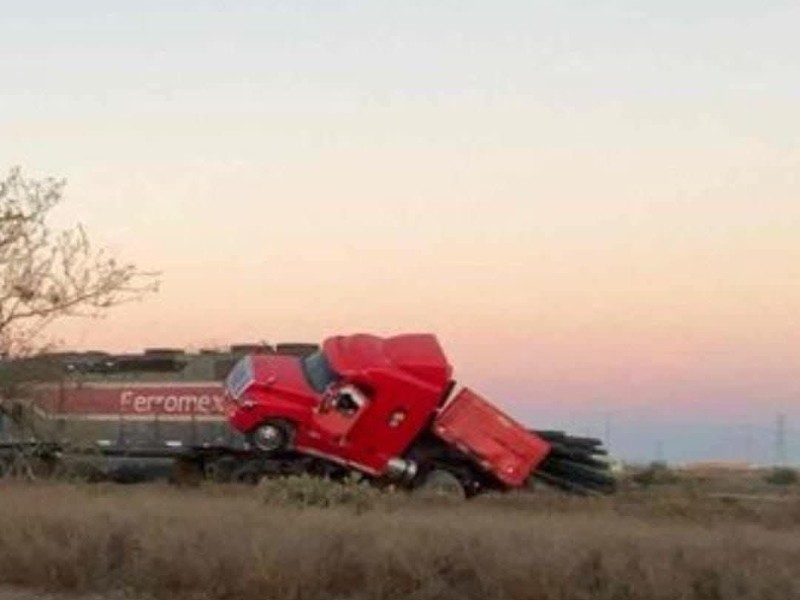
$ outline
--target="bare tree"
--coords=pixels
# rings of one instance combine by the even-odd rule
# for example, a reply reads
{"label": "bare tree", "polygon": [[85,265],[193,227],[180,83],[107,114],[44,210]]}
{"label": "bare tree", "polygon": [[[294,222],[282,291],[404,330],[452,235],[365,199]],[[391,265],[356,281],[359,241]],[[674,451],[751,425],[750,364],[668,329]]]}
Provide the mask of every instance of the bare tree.
{"label": "bare tree", "polygon": [[0,183],[0,351],[7,355],[23,353],[39,346],[41,332],[56,319],[71,316],[98,316],[110,307],[139,298],[158,288],[157,274],[139,270],[135,265],[122,263],[102,249],[94,249],[81,226],[58,231],[47,223],[53,208],[61,202],[64,195],[65,181],[51,178],[33,179],[25,177],[20,168],[14,167]]}

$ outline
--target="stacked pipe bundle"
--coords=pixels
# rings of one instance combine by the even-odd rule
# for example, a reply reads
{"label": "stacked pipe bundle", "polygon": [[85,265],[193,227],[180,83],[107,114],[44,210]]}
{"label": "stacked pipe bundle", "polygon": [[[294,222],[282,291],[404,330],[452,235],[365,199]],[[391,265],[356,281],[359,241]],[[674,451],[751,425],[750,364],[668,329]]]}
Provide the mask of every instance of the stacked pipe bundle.
{"label": "stacked pipe bundle", "polygon": [[551,452],[532,475],[535,478],[567,491],[579,494],[601,493],[605,494],[612,493],[615,489],[615,480],[610,471],[610,463],[604,458],[607,452],[602,446],[602,441],[594,438],[572,436],[560,431],[532,431],[552,445]]}

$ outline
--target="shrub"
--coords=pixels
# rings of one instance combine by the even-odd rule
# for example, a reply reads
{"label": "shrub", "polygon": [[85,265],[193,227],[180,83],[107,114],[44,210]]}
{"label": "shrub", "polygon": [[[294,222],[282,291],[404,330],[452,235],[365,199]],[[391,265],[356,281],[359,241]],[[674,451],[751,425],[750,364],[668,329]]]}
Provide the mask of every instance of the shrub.
{"label": "shrub", "polygon": [[324,508],[335,506],[353,507],[357,513],[373,508],[377,502],[385,493],[357,477],[348,478],[340,482],[308,475],[302,475],[276,479],[267,479],[262,481],[260,488],[262,493],[261,498],[267,504],[303,508],[311,507]]}
{"label": "shrub", "polygon": [[[356,516],[347,503],[322,510],[263,505],[267,487],[213,485],[185,488],[151,485],[124,487],[107,484],[91,486],[38,481],[33,483],[0,480],[0,584],[39,588],[18,597],[49,597],[36,593],[41,589],[66,592],[85,598],[152,598],[156,600],[262,600],[269,597],[297,600],[487,600],[642,600],[781,600],[800,597],[800,567],[797,560],[800,513],[787,516],[791,503],[765,503],[757,513],[730,513],[733,520],[707,519],[730,508],[707,499],[683,503],[687,510],[699,510],[697,519],[680,514],[658,516],[648,506],[668,494],[637,491],[635,498],[611,498],[601,502],[506,495],[452,507],[412,502],[387,515],[382,502],[395,497],[353,482],[309,488],[307,479],[297,478],[275,483],[275,490],[302,492],[301,498],[330,503],[357,489],[382,500],[375,509]],[[771,512],[780,522],[762,521]]]}
{"label": "shrub", "polygon": [[665,463],[659,462],[654,462],[642,470],[634,474],[631,479],[636,483],[643,486],[673,484],[678,482],[678,477]]}
{"label": "shrub", "polygon": [[800,482],[800,476],[796,470],[788,467],[775,467],[765,477],[766,482],[773,485],[793,485]]}

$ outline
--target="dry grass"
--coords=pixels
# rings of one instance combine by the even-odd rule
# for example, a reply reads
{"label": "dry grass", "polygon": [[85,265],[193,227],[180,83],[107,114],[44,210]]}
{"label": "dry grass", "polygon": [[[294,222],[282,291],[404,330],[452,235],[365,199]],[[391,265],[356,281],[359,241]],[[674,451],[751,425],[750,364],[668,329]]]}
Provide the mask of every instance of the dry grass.
{"label": "dry grass", "polygon": [[135,596],[250,599],[498,599],[577,600],[800,599],[800,500],[790,495],[778,502],[754,502],[696,496],[683,490],[625,493],[613,500],[574,500],[552,495],[488,498],[464,504],[436,501],[416,502],[358,491],[339,495],[334,502],[318,501],[322,492],[303,483],[298,491],[214,486],[186,490],[157,485],[129,487],[0,482],[0,583],[82,593],[122,590]]}

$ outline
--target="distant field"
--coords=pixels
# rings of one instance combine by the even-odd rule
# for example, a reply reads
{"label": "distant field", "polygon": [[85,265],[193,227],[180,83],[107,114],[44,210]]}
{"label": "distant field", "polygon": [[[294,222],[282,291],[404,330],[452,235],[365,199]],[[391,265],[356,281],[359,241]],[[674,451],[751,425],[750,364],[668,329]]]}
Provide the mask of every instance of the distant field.
{"label": "distant field", "polygon": [[162,485],[124,486],[0,481],[0,584],[52,592],[189,598],[272,599],[407,599],[668,600],[687,599],[786,600],[800,597],[800,494],[791,492],[712,495],[684,484],[624,492],[611,499],[577,499],[548,493],[511,495],[462,503],[437,498],[414,501],[358,488],[334,488],[309,481],[271,484],[256,488],[216,485],[183,490]]}

